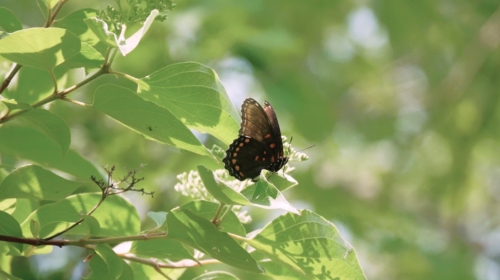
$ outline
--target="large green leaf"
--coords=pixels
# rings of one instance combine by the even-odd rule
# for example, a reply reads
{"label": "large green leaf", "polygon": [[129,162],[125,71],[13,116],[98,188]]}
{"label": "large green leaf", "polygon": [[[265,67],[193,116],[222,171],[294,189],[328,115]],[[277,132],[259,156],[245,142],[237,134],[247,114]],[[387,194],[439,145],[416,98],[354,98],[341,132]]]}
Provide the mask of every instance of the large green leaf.
{"label": "large green leaf", "polygon": [[239,128],[239,121],[240,117],[230,101],[215,71],[208,67],[198,63],[190,62],[185,62],[171,65],[143,78],[139,84],[138,93],[145,99],[153,102],[164,108],[166,108],[179,119],[183,121],[188,127],[202,132],[211,134],[225,143],[230,143],[234,138]]}
{"label": "large green leaf", "polygon": [[159,106],[152,102],[146,101],[141,98],[135,93],[126,88],[121,87],[114,85],[108,84],[98,87],[95,93],[92,107],[118,121],[124,125],[155,140],[175,147],[182,150],[190,151],[197,154],[210,156],[209,152],[199,141],[188,128],[166,109]]}
{"label": "large green leaf", "polygon": [[67,16],[61,19],[54,21],[52,25],[55,27],[58,27],[66,29],[70,31],[78,37],[82,42],[87,44],[91,46],[97,50],[103,55],[107,48],[107,46],[103,43],[100,40],[84,21],[86,19],[92,18],[97,15],[97,11],[95,9],[88,8],[75,11]]}
{"label": "large green leaf", "polygon": [[290,213],[281,216],[274,220],[264,228],[261,232],[248,242],[251,246],[260,251],[276,262],[289,267],[294,270],[303,274],[305,279],[365,279],[364,273],[358,263],[354,249],[346,242],[341,237],[338,231],[334,225],[320,216],[308,210],[302,210],[300,216]]}
{"label": "large green leaf", "polygon": [[[198,216],[203,218],[208,221],[212,220],[220,204],[214,202],[202,201],[191,201],[181,206],[181,209],[190,211]],[[231,211],[224,218],[221,224],[218,225],[218,229],[224,232],[229,232],[241,236],[246,236],[246,231],[244,227],[235,213]]]}
{"label": "large green leaf", "polygon": [[69,128],[62,118],[46,110],[40,109],[34,109],[20,115],[19,117],[26,120],[32,124],[34,128],[39,130],[52,140],[61,148],[63,155],[66,153],[69,148],[71,140],[71,137]]}
{"label": "large green leaf", "polygon": [[[11,84],[4,93],[5,97],[13,99],[19,102],[24,102],[30,104],[52,95],[54,91],[54,84],[51,77],[51,74],[47,71],[36,68],[23,66],[17,74],[17,83],[11,83]],[[53,73],[57,81],[58,88],[61,89],[66,85],[68,75],[67,74],[68,69],[64,67],[59,67],[65,65],[61,65],[54,69]]]}
{"label": "large green leaf", "polygon": [[116,254],[109,245],[105,244],[100,244],[95,247],[94,250],[96,254],[93,256],[89,262],[91,273],[86,279],[109,279],[130,280],[134,279],[134,275],[129,265],[122,259],[116,255]]}
{"label": "large green leaf", "polygon": [[194,260],[193,256],[187,250],[182,244],[177,241],[170,239],[164,238],[166,239],[158,239],[146,240],[134,241],[130,252],[140,257],[150,258],[167,259],[174,261],[179,261],[183,259],[189,259]]}
{"label": "large green leaf", "polygon": [[55,168],[73,175],[80,179],[89,180],[90,176],[101,178],[101,171],[80,155],[70,149],[64,156],[61,151],[61,148],[44,134],[35,129],[20,126],[4,125],[0,127],[0,152],[1,154],[14,156],[25,160],[29,160],[39,164],[41,166]]}
{"label": "large green leaf", "polygon": [[103,55],[94,48],[88,44],[82,41],[80,53],[68,60],[61,64],[59,67],[64,67],[70,69],[83,67],[89,70],[95,69],[100,67],[103,65],[104,59]]}
{"label": "large green leaf", "polygon": [[[4,211],[0,211],[0,235],[3,235],[17,237],[22,238],[23,234],[21,228],[19,224],[12,216],[5,212]],[[20,243],[12,243],[12,247],[13,246],[19,251],[17,252],[22,252],[24,246]]]}
{"label": "large green leaf", "polygon": [[0,200],[7,198],[30,198],[48,200],[59,200],[65,198],[76,190],[80,184],[80,183],[65,179],[41,167],[34,165],[30,165],[19,168],[8,176],[0,185]]}
{"label": "large green leaf", "polygon": [[9,10],[3,7],[0,7],[0,28],[6,31],[7,32],[11,33],[22,29],[22,25],[18,18],[17,19],[16,15]]}
{"label": "large green leaf", "polygon": [[0,55],[16,63],[41,69],[50,71],[56,66],[71,58],[80,52],[81,44],[80,40],[73,34],[64,29],[58,28],[31,28],[17,31],[5,37],[0,40]]}
{"label": "large green leaf", "polygon": [[168,237],[193,247],[201,251],[222,262],[240,269],[256,273],[260,273],[261,271],[256,262],[241,246],[226,233],[220,231],[209,221],[187,210],[176,208],[170,212],[167,218],[167,222],[169,230]]}
{"label": "large green leaf", "polygon": [[217,176],[210,170],[204,166],[200,165],[197,168],[204,185],[208,192],[217,200],[223,203],[230,205],[251,205],[251,202],[244,196],[238,192],[226,185],[223,181],[219,180]]}
{"label": "large green leaf", "polygon": [[[101,198],[101,193],[87,193],[74,195],[60,201],[42,206],[32,213],[22,224],[23,234],[28,235],[29,231],[29,221],[32,219],[39,221],[41,228],[41,237],[47,237],[64,229],[76,222],[81,218],[80,213],[87,213],[98,203]],[[109,237],[132,235],[138,234],[140,230],[140,220],[137,211],[133,205],[120,196],[114,195],[107,198],[92,215],[100,223],[100,236]],[[79,226],[70,230],[65,234],[87,235],[91,230],[86,226]]]}

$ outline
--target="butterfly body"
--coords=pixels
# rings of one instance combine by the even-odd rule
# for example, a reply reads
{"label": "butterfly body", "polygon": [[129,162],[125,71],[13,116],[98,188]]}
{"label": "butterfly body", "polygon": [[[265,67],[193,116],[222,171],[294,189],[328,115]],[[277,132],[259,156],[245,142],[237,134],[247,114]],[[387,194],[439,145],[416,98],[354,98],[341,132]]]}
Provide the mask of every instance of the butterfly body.
{"label": "butterfly body", "polygon": [[266,101],[263,108],[258,102],[251,98],[247,98],[244,102],[241,109],[242,115],[242,120],[238,138],[233,141],[226,152],[226,156],[223,160],[225,167],[229,172],[229,174],[242,181],[250,178],[255,181],[259,176],[263,168],[272,172],[277,172],[288,162],[288,158],[284,156],[282,139],[280,130],[276,115],[271,105]]}

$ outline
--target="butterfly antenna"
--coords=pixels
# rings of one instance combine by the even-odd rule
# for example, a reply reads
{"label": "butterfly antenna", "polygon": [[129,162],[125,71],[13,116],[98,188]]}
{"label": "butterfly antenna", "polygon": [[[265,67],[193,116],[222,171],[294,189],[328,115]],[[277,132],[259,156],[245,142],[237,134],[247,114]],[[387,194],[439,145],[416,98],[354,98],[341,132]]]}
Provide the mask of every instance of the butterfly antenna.
{"label": "butterfly antenna", "polygon": [[301,152],[311,148],[315,147],[315,145],[312,145],[308,147],[299,151],[296,152]]}

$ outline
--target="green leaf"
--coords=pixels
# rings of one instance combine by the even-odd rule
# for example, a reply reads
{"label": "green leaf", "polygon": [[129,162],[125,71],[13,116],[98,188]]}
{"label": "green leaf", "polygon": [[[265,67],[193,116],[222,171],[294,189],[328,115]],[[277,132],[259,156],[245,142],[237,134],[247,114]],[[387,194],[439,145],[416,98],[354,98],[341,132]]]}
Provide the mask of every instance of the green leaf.
{"label": "green leaf", "polygon": [[97,279],[95,280],[108,279],[130,280],[134,279],[134,274],[130,266],[122,259],[118,257],[110,247],[106,244],[107,245],[97,245],[95,249],[96,254],[92,256],[89,262],[89,266],[91,271],[90,275],[86,279]]}
{"label": "green leaf", "polygon": [[31,198],[43,200],[59,200],[64,198],[71,194],[79,187],[80,183],[65,179],[41,167],[34,165],[29,165],[19,168],[10,174],[0,185],[0,200],[8,198]]}
{"label": "green leaf", "polygon": [[[208,221],[212,220],[220,204],[214,202],[202,201],[191,201],[179,207],[184,210],[187,210],[203,218]],[[230,211],[224,218],[222,222],[217,228],[222,231],[232,233],[241,236],[245,236],[246,232],[245,228],[240,221],[234,212]]]}
{"label": "green leaf", "polygon": [[228,272],[222,271],[209,271],[211,272],[207,272],[192,279],[195,280],[238,280],[239,278]]}
{"label": "green leaf", "polygon": [[28,104],[23,102],[19,102],[15,100],[11,99],[3,99],[5,100],[1,100],[0,103],[4,104],[8,109],[9,111],[18,110],[29,110],[34,109]]}
{"label": "green leaf", "polygon": [[167,212],[157,212],[149,211],[147,214],[157,225],[158,228],[162,226],[165,222],[166,220]]}
{"label": "green leaf", "polygon": [[252,257],[258,261],[258,264],[264,268],[266,272],[266,276],[270,277],[270,279],[277,280],[284,280],[305,279],[304,275],[294,270],[290,267],[277,262],[273,261],[263,252],[257,250],[253,250],[255,251],[251,252]]}
{"label": "green leaf", "polygon": [[163,239],[158,239],[146,240],[134,241],[131,248],[130,253],[133,253],[140,257],[149,258],[168,259],[172,261],[179,261],[184,259],[188,259],[195,260],[191,253],[180,243],[177,241],[165,238]]}
{"label": "green leaf", "polygon": [[349,279],[366,279],[357,260],[355,251],[349,244],[342,239],[338,231],[334,225],[320,216],[308,210],[302,210],[300,216],[290,213],[281,216],[274,220],[269,224],[257,235],[252,239],[247,241],[251,246],[265,254],[271,259],[276,262],[289,267],[294,270],[303,274],[305,278],[321,279],[326,278]]}
{"label": "green leaf", "polygon": [[190,151],[202,155],[210,156],[209,152],[199,141],[188,128],[167,110],[151,102],[144,100],[128,89],[114,85],[109,84],[97,87],[94,98],[93,108],[107,115],[128,127],[153,139],[180,149]]}
{"label": "green leaf", "polygon": [[89,229],[89,236],[98,236],[100,232],[100,226],[99,222],[95,217],[87,215],[81,215],[81,219],[82,218],[85,220],[81,223],[84,224],[86,224]]}
{"label": "green leaf", "polygon": [[220,181],[216,175],[212,171],[201,165],[198,165],[197,168],[204,185],[208,192],[217,200],[223,203],[230,205],[251,205],[251,204],[246,197],[227,186],[224,182]]}
{"label": "green leaf", "polygon": [[95,9],[87,8],[85,9],[78,10],[61,19],[57,20],[53,22],[52,26],[66,29],[70,31],[78,37],[83,42],[91,46],[97,50],[103,55],[108,47],[103,43],[100,40],[84,21],[86,19],[96,17],[97,13]]}
{"label": "green leaf", "polygon": [[19,126],[4,125],[0,127],[0,154],[15,156],[25,160],[29,160],[37,163],[42,166],[58,169],[73,175],[80,179],[89,181],[91,175],[102,178],[101,171],[74,151],[70,150],[63,156],[61,148],[44,134],[35,129]]}
{"label": "green leaf", "polygon": [[123,263],[122,259],[117,256],[116,254],[108,244],[98,244],[94,249],[95,253],[101,258],[107,267],[107,272],[103,275],[109,275],[113,278],[110,279],[117,279],[122,274],[123,268]]}
{"label": "green leaf", "polygon": [[[13,99],[19,102],[24,102],[30,104],[38,101],[53,94],[54,90],[54,85],[50,73],[44,70],[38,69],[36,68],[23,66],[18,73],[16,86],[9,86],[5,92],[5,97]],[[64,88],[67,81],[67,70],[61,65],[54,69],[53,73],[56,77],[58,88]]]}
{"label": "green leaf", "polygon": [[31,28],[17,31],[7,36],[0,40],[0,55],[10,60],[22,65],[29,66],[50,71],[56,66],[71,58],[80,52],[81,44],[80,40],[76,36],[64,29],[58,28]]}
{"label": "green leaf", "polygon": [[177,208],[168,213],[167,220],[169,231],[168,237],[193,247],[201,251],[222,262],[240,269],[256,273],[262,273],[255,260],[241,247],[225,232],[221,232],[209,221],[199,216],[194,214],[190,211]]}
{"label": "green leaf", "polygon": [[[0,211],[0,235],[5,235],[22,238],[23,237],[23,233],[19,224],[12,216],[3,211]],[[19,243],[13,243],[11,244],[13,248],[17,249],[18,253],[22,252],[23,250],[23,244]]]}
{"label": "green leaf", "polygon": [[201,64],[189,62],[170,65],[146,77],[142,78],[138,88],[139,95],[145,99],[153,102],[162,107],[167,109],[190,128],[202,132],[211,134],[225,143],[231,143],[239,128],[239,122],[240,118],[237,112],[231,103],[216,73],[210,68]]}
{"label": "green leaf", "polygon": [[40,109],[34,109],[20,115],[19,117],[26,120],[33,125],[33,127],[43,132],[46,136],[52,140],[61,148],[63,155],[68,151],[70,144],[71,140],[71,136],[69,128],[62,118],[46,110]]}
{"label": "green leaf", "polygon": [[109,47],[116,48],[118,47],[117,42],[117,36],[114,32],[110,31],[109,31],[107,23],[102,20],[101,20],[96,17],[91,17],[93,18],[88,18],[84,19],[84,21],[92,32],[97,36],[101,42],[105,44]]}
{"label": "green leaf", "polygon": [[289,175],[285,174],[284,178],[281,172],[277,172],[268,178],[269,182],[273,185],[281,192],[282,192],[297,185],[298,185],[298,183],[294,178]]}
{"label": "green leaf", "polygon": [[[19,224],[12,216],[7,213],[3,211],[0,211],[0,235],[3,235],[16,237],[21,238],[23,237],[23,233]],[[19,243],[11,243],[12,247],[16,249],[18,253],[22,252],[23,248],[23,244]]]}
{"label": "green leaf", "polygon": [[0,28],[1,28],[7,32],[11,33],[22,29],[22,25],[21,23],[14,13],[13,13],[9,10],[3,7],[0,7]]}
{"label": "green leaf", "polygon": [[299,215],[299,211],[289,203],[277,188],[265,180],[265,176],[261,176],[259,180],[254,184],[247,187],[241,191],[241,194],[245,196],[254,206],[266,209],[281,209],[289,211]]}
{"label": "green leaf", "polygon": [[30,222],[30,232],[34,238],[39,238],[40,230],[40,223],[38,221],[32,220]]}
{"label": "green leaf", "polygon": [[[1,269],[0,270],[0,276],[3,276],[1,277],[0,278],[0,279],[17,280],[22,280],[22,279],[12,275],[6,272]],[[2,278],[3,277],[5,278]]]}
{"label": "green leaf", "polygon": [[79,68],[83,67],[89,70],[99,68],[103,65],[104,61],[103,55],[94,48],[88,44],[82,41],[81,46],[81,51],[75,56],[61,64],[60,67],[65,67],[69,69]]}
{"label": "green leaf", "polygon": [[[133,271],[134,279],[139,280],[147,280],[152,279],[157,280],[164,279],[166,278],[159,278],[164,276],[160,276],[154,267],[149,266],[141,264],[134,262],[130,262],[129,266],[130,266]],[[161,268],[162,273],[171,279],[180,279],[184,272],[185,272],[186,268]]]}
{"label": "green leaf", "polygon": [[58,4],[60,0],[43,0],[43,1],[48,8],[52,9]]}
{"label": "green leaf", "polygon": [[[38,220],[42,228],[40,236],[46,237],[56,233],[64,229],[78,221],[81,217],[80,212],[87,213],[98,203],[101,198],[101,193],[87,193],[74,195],[60,201],[42,206],[33,212],[22,224],[23,233],[29,234],[29,222],[31,219]],[[138,234],[140,230],[140,220],[136,209],[131,203],[119,196],[114,195],[107,198],[92,215],[97,220],[100,225],[100,232],[98,236],[109,237],[132,235]],[[82,226],[78,226],[65,233],[68,235],[87,235],[91,232],[89,227]]]}

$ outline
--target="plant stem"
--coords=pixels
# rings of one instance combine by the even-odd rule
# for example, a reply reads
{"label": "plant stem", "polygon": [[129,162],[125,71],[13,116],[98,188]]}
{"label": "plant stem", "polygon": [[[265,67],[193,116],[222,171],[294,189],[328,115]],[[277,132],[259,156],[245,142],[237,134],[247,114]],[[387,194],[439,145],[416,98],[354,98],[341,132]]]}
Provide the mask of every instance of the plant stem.
{"label": "plant stem", "polygon": [[14,64],[11,70],[5,79],[0,87],[0,96],[3,92],[8,86],[12,80],[13,78],[20,69],[23,66],[19,64]]}
{"label": "plant stem", "polygon": [[224,203],[220,203],[219,208],[218,208],[214,217],[211,221],[213,224],[217,226],[219,223],[219,217],[222,211],[226,204]]}

